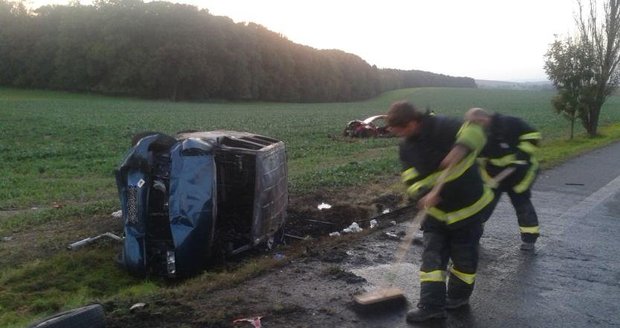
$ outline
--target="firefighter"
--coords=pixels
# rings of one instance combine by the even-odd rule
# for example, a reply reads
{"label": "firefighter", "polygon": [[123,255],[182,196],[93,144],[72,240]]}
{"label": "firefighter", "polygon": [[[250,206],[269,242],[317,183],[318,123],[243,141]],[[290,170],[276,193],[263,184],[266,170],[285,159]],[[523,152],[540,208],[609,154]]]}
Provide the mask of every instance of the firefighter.
{"label": "firefighter", "polygon": [[[423,243],[422,264],[420,270],[420,298],[417,308],[407,312],[407,322],[417,322],[435,318],[445,318],[448,310],[455,309],[468,304],[474,285],[478,260],[478,243],[482,233],[482,223],[486,207],[493,199],[493,192],[483,182],[476,164],[476,158],[485,144],[484,130],[476,124],[463,123],[457,119],[421,112],[413,104],[404,101],[392,104],[387,114],[387,123],[391,132],[402,138],[400,145],[399,154],[403,167],[402,178],[407,187],[408,196],[418,199],[418,207],[427,211],[423,224]],[[447,267],[451,259],[452,265]]]}
{"label": "firefighter", "polygon": [[[520,249],[526,251],[534,250],[536,241],[539,235],[539,226],[537,214],[531,200],[531,188],[537,176],[539,166],[534,154],[537,149],[541,134],[535,129],[519,118],[495,113],[493,114],[481,108],[471,108],[465,115],[465,120],[481,125],[485,130],[488,138],[487,143],[480,155],[480,162],[483,179],[489,182],[494,191],[495,195],[486,219],[488,219],[503,193],[507,193],[515,210],[518,221],[522,243]],[[508,167],[514,168],[514,172],[495,186],[491,179]]]}

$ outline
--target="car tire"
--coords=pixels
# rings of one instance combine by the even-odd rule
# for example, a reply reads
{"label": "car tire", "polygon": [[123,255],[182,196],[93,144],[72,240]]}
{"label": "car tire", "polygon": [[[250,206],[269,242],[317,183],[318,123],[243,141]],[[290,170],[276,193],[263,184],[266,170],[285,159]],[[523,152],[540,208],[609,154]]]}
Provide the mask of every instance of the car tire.
{"label": "car tire", "polygon": [[55,314],[55,315],[46,318],[28,327],[31,328],[82,328],[86,327],[93,328],[105,328],[105,318],[103,308],[100,304],[92,304],[87,306],[86,306]]}

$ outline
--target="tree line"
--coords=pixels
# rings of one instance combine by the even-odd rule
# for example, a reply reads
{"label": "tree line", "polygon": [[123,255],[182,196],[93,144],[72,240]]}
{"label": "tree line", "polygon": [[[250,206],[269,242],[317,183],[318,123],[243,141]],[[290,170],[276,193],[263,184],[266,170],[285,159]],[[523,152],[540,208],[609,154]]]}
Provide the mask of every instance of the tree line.
{"label": "tree line", "polygon": [[90,5],[82,5],[77,2],[67,6],[45,6],[32,11],[27,9],[21,1],[0,0],[0,85],[17,87],[89,92],[177,100],[195,100],[216,99],[305,102],[351,101],[371,98],[385,91],[402,88],[428,86],[476,87],[474,79],[465,77],[455,77],[414,70],[381,69],[370,65],[358,56],[338,50],[320,50],[292,42],[283,36],[255,23],[235,23],[228,17],[211,15],[207,9],[200,10],[194,6],[164,2],[145,3],[141,0],[99,0]]}

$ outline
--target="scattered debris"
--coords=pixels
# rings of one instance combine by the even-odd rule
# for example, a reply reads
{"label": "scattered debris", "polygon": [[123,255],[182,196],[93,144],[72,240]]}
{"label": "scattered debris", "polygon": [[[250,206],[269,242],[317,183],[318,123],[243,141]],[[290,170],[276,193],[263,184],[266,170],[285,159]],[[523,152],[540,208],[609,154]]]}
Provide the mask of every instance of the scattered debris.
{"label": "scattered debris", "polygon": [[385,235],[391,239],[401,240],[400,239],[400,237],[396,234],[393,232],[386,232]]}
{"label": "scattered debris", "polygon": [[353,222],[350,226],[342,230],[342,232],[347,233],[355,233],[363,231],[363,229],[355,222]]}
{"label": "scattered debris", "polygon": [[70,244],[67,249],[73,250],[89,244],[103,237],[108,237],[117,241],[123,241],[123,238],[116,235],[110,232],[106,232],[108,233],[101,234],[97,236],[93,237],[86,238]]}
{"label": "scattered debris", "polygon": [[121,219],[122,217],[122,210],[117,210],[119,211],[116,211],[110,214],[114,218]]}
{"label": "scattered debris", "polygon": [[13,237],[12,236],[8,236],[6,237],[2,237],[2,239],[0,239],[4,242],[7,242],[13,240]]}
{"label": "scattered debris", "polygon": [[284,234],[285,237],[287,237],[300,240],[306,240],[312,238],[309,236],[302,237],[290,234]]}
{"label": "scattered debris", "polygon": [[136,310],[141,309],[147,306],[147,304],[145,303],[136,303],[132,305],[129,310],[132,312]]}
{"label": "scattered debris", "polygon": [[333,237],[339,237],[341,235],[340,232],[333,232],[328,234],[330,235],[328,236]]}
{"label": "scattered debris", "polygon": [[303,219],[306,221],[318,223],[330,225],[334,225],[334,223],[332,222],[328,222],[319,220],[309,219]]}
{"label": "scattered debris", "polygon": [[390,220],[390,224],[394,226],[398,223],[394,220],[392,220],[391,222]]}
{"label": "scattered debris", "polygon": [[256,316],[258,317],[250,318],[245,318],[237,319],[233,321],[233,324],[239,324],[237,323],[247,322],[251,324],[255,328],[261,328],[261,322],[262,316]]}
{"label": "scattered debris", "polygon": [[319,210],[327,209],[330,209],[332,206],[330,204],[324,203],[319,204],[317,207]]}
{"label": "scattered debris", "polygon": [[374,229],[378,224],[378,223],[376,219],[372,219],[370,222],[370,229]]}
{"label": "scattered debris", "polygon": [[383,214],[387,214],[391,212],[392,211],[388,208],[387,208],[383,210],[382,213]]}
{"label": "scattered debris", "polygon": [[415,235],[412,241],[414,245],[415,244],[423,244],[423,232],[422,230],[418,230]]}

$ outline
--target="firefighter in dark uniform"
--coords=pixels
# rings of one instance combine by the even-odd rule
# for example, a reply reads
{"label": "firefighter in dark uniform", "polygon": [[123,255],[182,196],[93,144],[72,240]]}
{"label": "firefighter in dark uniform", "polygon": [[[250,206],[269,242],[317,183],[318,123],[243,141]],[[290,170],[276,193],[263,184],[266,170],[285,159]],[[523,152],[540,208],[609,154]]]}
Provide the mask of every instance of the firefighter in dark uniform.
{"label": "firefighter in dark uniform", "polygon": [[[494,200],[490,206],[487,218],[489,218],[503,192],[507,193],[516,212],[522,241],[521,250],[532,250],[539,235],[539,226],[537,214],[531,200],[531,188],[539,171],[539,166],[534,154],[537,149],[541,134],[535,129],[519,118],[496,113],[492,114],[482,108],[472,108],[465,115],[466,120],[483,126],[487,134],[487,143],[480,155],[480,161],[483,179],[489,182],[495,193]],[[509,167],[515,168],[513,172],[506,178],[500,181],[498,185],[494,185],[491,179]]]}
{"label": "firefighter in dark uniform", "polygon": [[[478,258],[478,243],[482,233],[482,223],[487,206],[493,199],[493,191],[483,183],[475,160],[485,143],[485,136],[482,128],[475,124],[463,123],[457,119],[433,115],[419,111],[413,104],[404,101],[392,104],[387,114],[386,120],[391,132],[402,138],[399,154],[404,168],[402,174],[409,196],[418,200],[418,207],[427,211],[423,224],[423,245],[422,264],[420,270],[420,298],[417,308],[408,312],[406,321],[415,322],[436,318],[443,318],[447,316],[446,310],[455,309],[467,304],[474,287]],[[452,265],[447,267],[451,258]]]}

